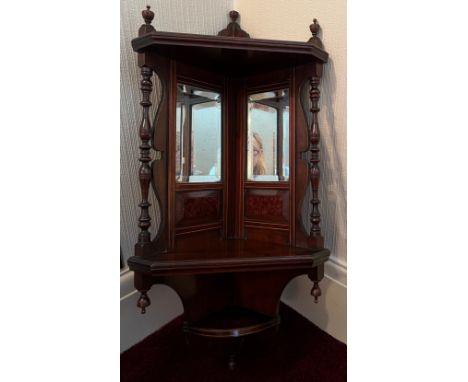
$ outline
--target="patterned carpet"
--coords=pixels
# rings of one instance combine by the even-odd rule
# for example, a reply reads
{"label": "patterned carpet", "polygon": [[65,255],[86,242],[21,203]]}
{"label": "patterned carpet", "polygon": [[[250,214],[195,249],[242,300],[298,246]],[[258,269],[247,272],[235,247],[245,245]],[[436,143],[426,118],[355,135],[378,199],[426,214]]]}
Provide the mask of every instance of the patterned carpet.
{"label": "patterned carpet", "polygon": [[279,332],[271,331],[259,335],[247,336],[242,342],[235,369],[229,371],[226,347],[239,346],[239,342],[220,342],[225,340],[208,340],[196,337],[187,338],[182,332],[182,318],[179,317],[125,352],[121,354],[121,382],[228,382],[233,381],[258,382],[342,382],[346,381],[347,350],[346,345],[338,341],[320,329],[283,303],[280,309],[281,323]]}

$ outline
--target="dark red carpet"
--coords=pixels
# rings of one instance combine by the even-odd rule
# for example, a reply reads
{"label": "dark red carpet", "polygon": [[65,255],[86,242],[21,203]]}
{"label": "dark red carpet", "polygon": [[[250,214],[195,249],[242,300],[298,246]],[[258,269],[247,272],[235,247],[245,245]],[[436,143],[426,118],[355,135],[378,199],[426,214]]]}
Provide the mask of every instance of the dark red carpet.
{"label": "dark red carpet", "polygon": [[292,382],[346,382],[346,363],[347,357],[346,346],[324,332],[286,305],[281,305],[281,329],[276,333],[246,337],[237,360],[237,368],[231,372],[227,366],[227,356],[223,351],[224,347],[219,342],[195,338],[187,345],[186,338],[181,329],[182,321],[180,317],[150,336],[121,355],[121,382],[218,382],[241,381],[252,382],[256,381],[267,382],[287,381]]}

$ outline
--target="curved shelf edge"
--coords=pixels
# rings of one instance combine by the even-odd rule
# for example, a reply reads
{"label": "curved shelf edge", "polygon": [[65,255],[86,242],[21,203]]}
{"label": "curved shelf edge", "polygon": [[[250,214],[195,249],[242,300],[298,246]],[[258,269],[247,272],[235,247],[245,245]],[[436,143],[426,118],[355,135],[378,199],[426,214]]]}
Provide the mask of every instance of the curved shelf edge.
{"label": "curved shelf edge", "polygon": [[280,321],[280,317],[271,317],[256,312],[241,308],[228,308],[220,312],[215,313],[197,322],[192,323],[188,322],[184,322],[183,328],[184,332],[206,337],[220,338],[233,337],[239,337],[257,333],[274,327],[279,325]]}

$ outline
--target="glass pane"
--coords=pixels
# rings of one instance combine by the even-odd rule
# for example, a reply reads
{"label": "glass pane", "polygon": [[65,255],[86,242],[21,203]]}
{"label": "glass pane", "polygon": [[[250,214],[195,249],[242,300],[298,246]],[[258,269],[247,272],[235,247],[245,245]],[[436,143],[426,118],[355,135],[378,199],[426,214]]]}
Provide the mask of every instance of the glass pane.
{"label": "glass pane", "polygon": [[257,181],[287,181],[289,178],[289,96],[288,89],[278,90],[254,94],[248,96],[248,121],[247,144],[247,179]]}
{"label": "glass pane", "polygon": [[222,119],[221,108],[221,95],[218,93],[179,83],[176,114],[176,182],[217,182],[221,180],[222,137],[221,124]]}

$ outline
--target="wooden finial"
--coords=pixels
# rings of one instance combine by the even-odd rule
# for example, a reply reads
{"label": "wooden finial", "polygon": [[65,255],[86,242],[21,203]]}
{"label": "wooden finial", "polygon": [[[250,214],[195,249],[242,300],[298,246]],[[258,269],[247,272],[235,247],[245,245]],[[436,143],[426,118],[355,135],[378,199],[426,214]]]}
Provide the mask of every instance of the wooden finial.
{"label": "wooden finial", "polygon": [[312,34],[312,37],[307,41],[310,43],[320,48],[323,48],[323,45],[321,40],[318,36],[318,34],[320,30],[320,26],[318,23],[316,18],[313,19],[313,24],[310,24],[310,27],[309,27]]}
{"label": "wooden finial", "polygon": [[322,264],[317,267],[313,268],[312,270],[308,275],[309,279],[313,282],[313,286],[311,292],[312,297],[313,295],[314,301],[316,304],[318,302],[318,298],[322,295],[322,292],[319,285],[319,282],[323,279],[324,275],[324,265]]}
{"label": "wooden finial", "polygon": [[314,298],[314,302],[317,303],[318,301],[318,299],[322,294],[321,290],[319,286],[318,282],[314,282],[313,285],[313,287],[311,291],[311,294]]}
{"label": "wooden finial", "polygon": [[231,22],[237,22],[239,15],[239,13],[237,11],[233,10],[229,12],[229,16],[231,20]]}
{"label": "wooden finial", "polygon": [[138,34],[140,36],[156,31],[154,27],[150,24],[154,18],[154,12],[150,10],[151,6],[147,5],[147,9],[142,11],[142,16],[145,22],[140,28]]}
{"label": "wooden finial", "polygon": [[151,24],[151,23],[154,18],[154,12],[149,9],[152,8],[148,5],[147,4],[147,9],[142,11],[142,15],[144,20],[146,24]]}
{"label": "wooden finial", "polygon": [[239,13],[237,11],[233,10],[229,12],[229,16],[231,20],[227,27],[219,32],[217,36],[221,36],[238,37],[250,38],[249,34],[243,30],[241,28],[237,21],[239,17]]}
{"label": "wooden finial", "polygon": [[137,302],[137,307],[141,309],[141,314],[145,314],[146,312],[146,307],[148,307],[151,303],[146,291],[142,291],[139,298]]}
{"label": "wooden finial", "polygon": [[320,25],[317,23],[317,19],[315,17],[313,20],[313,24],[310,25],[310,31],[311,31],[313,36],[316,37],[320,29]]}

